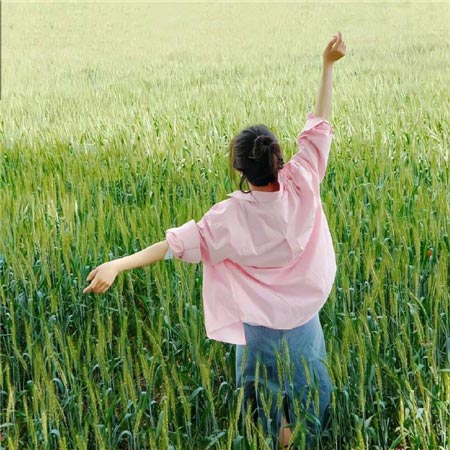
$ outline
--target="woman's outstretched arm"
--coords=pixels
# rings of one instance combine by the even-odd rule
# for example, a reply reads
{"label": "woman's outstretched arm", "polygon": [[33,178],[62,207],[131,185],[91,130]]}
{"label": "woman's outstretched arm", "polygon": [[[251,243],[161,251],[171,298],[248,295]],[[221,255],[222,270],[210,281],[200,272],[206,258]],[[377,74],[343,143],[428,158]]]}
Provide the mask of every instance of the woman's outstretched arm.
{"label": "woman's outstretched arm", "polygon": [[317,96],[315,112],[316,115],[329,121],[331,111],[332,95],[333,69],[334,62],[346,55],[345,54],[346,46],[342,39],[342,35],[339,31],[328,44],[323,53],[323,67],[321,83]]}
{"label": "woman's outstretched arm", "polygon": [[107,291],[112,284],[118,274],[123,271],[147,266],[155,262],[162,260],[169,248],[167,241],[164,240],[131,255],[116,259],[102,264],[90,272],[87,278],[87,281],[92,280],[89,286],[84,289],[82,293],[87,293],[91,292],[98,293],[103,293]]}

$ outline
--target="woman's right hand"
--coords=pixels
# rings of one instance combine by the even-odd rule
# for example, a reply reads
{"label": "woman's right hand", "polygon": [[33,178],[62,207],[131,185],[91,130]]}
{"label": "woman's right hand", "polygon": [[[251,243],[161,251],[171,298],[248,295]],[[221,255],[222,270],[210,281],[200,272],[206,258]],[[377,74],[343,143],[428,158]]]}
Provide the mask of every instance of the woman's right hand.
{"label": "woman's right hand", "polygon": [[328,44],[322,55],[324,63],[333,63],[341,58],[345,56],[346,50],[346,45],[342,39],[342,35],[340,31],[338,34],[333,36],[333,38]]}
{"label": "woman's right hand", "polygon": [[102,264],[91,271],[87,277],[87,281],[92,280],[89,286],[84,289],[83,292],[85,294],[90,292],[97,293],[103,293],[107,291],[114,281],[119,272],[114,261],[114,260]]}

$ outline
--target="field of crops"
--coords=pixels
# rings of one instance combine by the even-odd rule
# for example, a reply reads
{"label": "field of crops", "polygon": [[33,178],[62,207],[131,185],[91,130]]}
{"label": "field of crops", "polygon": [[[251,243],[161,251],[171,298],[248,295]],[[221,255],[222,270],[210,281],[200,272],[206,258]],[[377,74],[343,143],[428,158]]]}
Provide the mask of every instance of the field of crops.
{"label": "field of crops", "polygon": [[332,398],[334,421],[323,442],[325,449],[390,449],[441,450],[450,448],[449,192],[450,64],[450,3],[284,3],[2,2],[2,94],[0,118],[0,449],[183,449],[268,449],[257,429],[242,430],[238,416],[242,394],[235,385],[235,347],[205,338],[201,297],[202,267],[171,260],[121,274],[107,293],[82,295],[87,274],[102,262],[136,252],[165,238],[165,230],[200,217],[214,204],[239,187],[228,166],[228,143],[232,136],[249,124],[264,123],[277,134],[287,161],[296,150],[296,138],[314,104],[320,79],[321,53],[333,34],[342,30],[348,55],[335,66],[332,117],[334,139],[321,194],[337,256],[338,269],[332,293],[320,314],[327,346],[329,371],[336,388]]}

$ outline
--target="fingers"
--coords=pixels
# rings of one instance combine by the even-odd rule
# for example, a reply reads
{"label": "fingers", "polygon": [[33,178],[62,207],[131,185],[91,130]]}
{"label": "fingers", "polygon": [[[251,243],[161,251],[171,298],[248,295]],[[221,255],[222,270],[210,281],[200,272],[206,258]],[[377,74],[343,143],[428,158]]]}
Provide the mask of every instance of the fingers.
{"label": "fingers", "polygon": [[[95,290],[100,280],[99,279],[97,275],[96,274],[92,281],[88,287],[88,292],[95,292]],[[92,272],[96,272],[98,270],[96,269]]]}
{"label": "fingers", "polygon": [[342,34],[343,33],[339,32],[337,34],[333,36],[333,40],[335,40],[336,44],[339,45],[342,41]]}
{"label": "fingers", "polygon": [[327,49],[332,49],[330,48],[334,46],[337,47],[343,42],[342,39],[342,34],[341,32],[337,32],[339,33],[335,35],[334,34],[332,39],[329,43],[327,47]]}
{"label": "fingers", "polygon": [[109,289],[110,285],[106,283],[105,283],[101,285],[100,285],[97,290],[96,292],[100,293],[104,293]]}
{"label": "fingers", "polygon": [[97,277],[97,273],[99,270],[99,266],[98,266],[89,273],[86,279],[86,281],[91,281],[90,285],[83,290],[83,293],[87,293],[92,292],[96,293],[100,291],[99,290],[102,283],[103,284],[101,280]]}
{"label": "fingers", "polygon": [[96,290],[98,283],[98,279],[94,279],[90,284],[90,285],[83,290],[83,293],[96,292]]}
{"label": "fingers", "polygon": [[108,284],[104,283],[97,283],[94,285],[92,284],[90,285],[86,288],[83,291],[84,294],[92,292],[93,293],[102,293],[106,292],[109,288],[110,287]]}
{"label": "fingers", "polygon": [[328,44],[326,49],[329,50],[330,50],[335,43],[336,42],[336,38],[334,36],[333,38]]}
{"label": "fingers", "polygon": [[338,34],[333,36],[334,39],[335,37],[335,46],[336,50],[338,48],[342,50],[345,54],[346,46],[342,38],[342,34],[339,30]]}
{"label": "fingers", "polygon": [[98,270],[98,267],[94,269],[88,274],[90,275],[88,275],[86,280],[89,281],[94,277]]}
{"label": "fingers", "polygon": [[90,285],[83,290],[83,294],[85,294],[91,292],[91,289],[92,285]]}
{"label": "fingers", "polygon": [[85,294],[90,292],[97,293],[103,293],[107,291],[109,289],[110,285],[106,282],[105,282],[98,278],[94,278],[94,279],[89,286],[84,289],[83,292]]}

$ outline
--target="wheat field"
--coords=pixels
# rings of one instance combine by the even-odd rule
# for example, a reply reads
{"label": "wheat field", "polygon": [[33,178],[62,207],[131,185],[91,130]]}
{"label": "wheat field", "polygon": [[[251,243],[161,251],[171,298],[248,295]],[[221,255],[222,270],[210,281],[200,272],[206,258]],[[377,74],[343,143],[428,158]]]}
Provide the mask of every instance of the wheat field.
{"label": "wheat field", "polygon": [[250,124],[265,123],[279,139],[286,161],[296,152],[296,138],[314,104],[320,79],[321,53],[334,33],[342,31],[348,54],[335,67],[331,123],[335,133],[321,195],[336,252],[338,268],[334,287],[320,315],[326,341],[330,376],[336,387],[332,397],[333,424],[322,440],[323,449],[394,450],[450,450],[449,198],[450,58],[450,4],[402,2],[172,2],[9,2],[2,2],[2,86],[0,110],[0,449],[183,449],[269,449],[258,428],[241,429],[239,413],[243,395],[235,384],[235,347],[205,338],[201,297],[202,267],[171,260],[121,274],[107,293],[83,295],[87,274],[100,263],[135,252],[164,239],[166,229],[199,219],[211,206],[239,187],[229,167],[228,144],[234,134]]}

